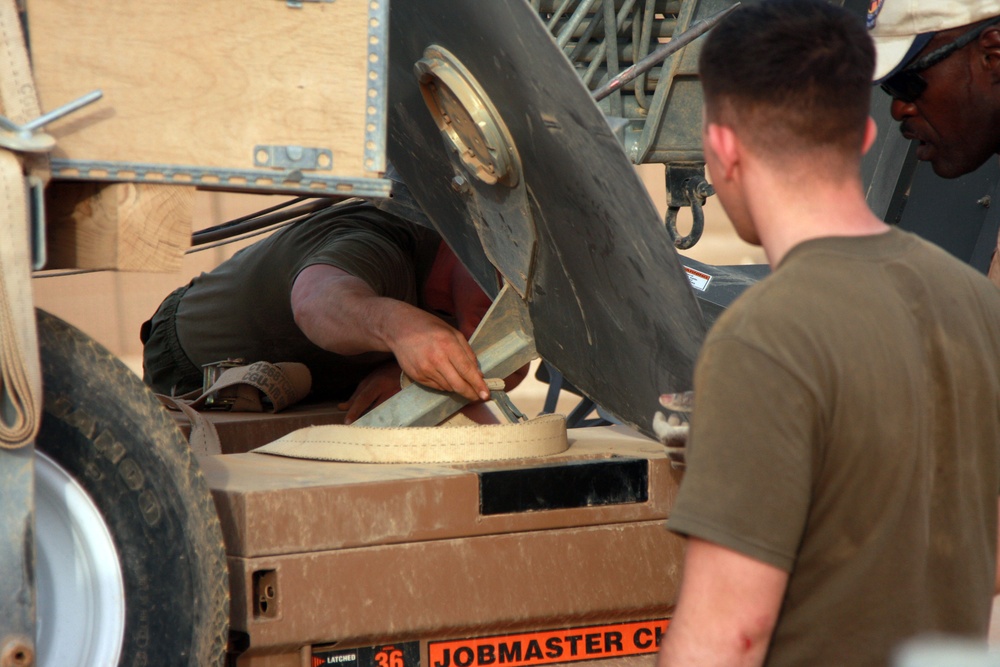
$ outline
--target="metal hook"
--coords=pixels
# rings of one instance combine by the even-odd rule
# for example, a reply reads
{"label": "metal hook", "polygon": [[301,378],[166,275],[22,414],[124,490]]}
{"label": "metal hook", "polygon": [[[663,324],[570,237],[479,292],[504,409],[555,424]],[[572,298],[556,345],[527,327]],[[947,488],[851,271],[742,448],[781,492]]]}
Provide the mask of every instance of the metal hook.
{"label": "metal hook", "polygon": [[687,178],[683,183],[683,190],[684,196],[692,210],[693,221],[690,233],[685,236],[680,236],[677,227],[677,216],[681,207],[674,205],[668,206],[665,223],[674,245],[677,249],[684,250],[691,248],[700,240],[704,229],[704,218],[703,205],[708,196],[714,194],[714,189],[701,177]]}
{"label": "metal hook", "polygon": [[674,245],[678,250],[685,250],[694,246],[700,239],[703,232],[704,224],[704,216],[700,204],[692,204],[693,221],[690,233],[684,236],[680,236],[676,227],[677,216],[681,207],[668,207],[666,218],[666,225]]}

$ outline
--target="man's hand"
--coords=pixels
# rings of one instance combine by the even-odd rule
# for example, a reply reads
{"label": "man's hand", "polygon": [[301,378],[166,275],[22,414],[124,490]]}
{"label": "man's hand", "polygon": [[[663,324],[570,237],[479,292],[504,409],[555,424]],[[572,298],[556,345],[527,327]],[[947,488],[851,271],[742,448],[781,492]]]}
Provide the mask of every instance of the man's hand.
{"label": "man's hand", "polygon": [[409,306],[411,312],[397,318],[395,326],[389,333],[388,344],[404,373],[414,381],[431,388],[458,393],[471,401],[488,400],[490,395],[474,352],[462,333],[431,314]]}
{"label": "man's hand", "polygon": [[345,402],[338,405],[339,409],[347,411],[344,423],[351,424],[359,418],[382,403],[400,390],[400,383],[401,369],[395,361],[389,361],[374,370],[360,382],[350,398]]}
{"label": "man's hand", "polygon": [[685,468],[685,450],[690,429],[688,418],[694,406],[694,395],[692,390],[687,392],[661,395],[659,401],[661,406],[672,414],[668,415],[661,411],[657,411],[654,415],[652,424],[654,432],[666,449],[673,468]]}
{"label": "man's hand", "polygon": [[313,343],[322,348],[343,355],[354,355],[372,351],[391,352],[404,372],[414,381],[434,389],[458,393],[470,401],[488,400],[489,392],[475,356],[463,334],[432,314],[399,300],[378,296],[366,282],[336,267],[325,265],[312,265],[302,270],[293,284],[291,302],[296,324]]}

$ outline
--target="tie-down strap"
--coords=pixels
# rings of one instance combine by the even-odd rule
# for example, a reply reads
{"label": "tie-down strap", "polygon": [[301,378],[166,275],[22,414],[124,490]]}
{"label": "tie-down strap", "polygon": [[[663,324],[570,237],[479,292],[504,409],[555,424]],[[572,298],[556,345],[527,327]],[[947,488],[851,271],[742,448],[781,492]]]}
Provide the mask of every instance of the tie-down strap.
{"label": "tie-down strap", "polygon": [[[48,165],[43,159],[21,156],[0,147],[0,448],[18,448],[32,442],[40,424],[42,393],[36,326],[30,277],[29,222],[24,161],[28,163],[28,171],[44,177]],[[39,116],[40,112],[16,3],[9,0],[0,2],[0,115],[19,125]]]}
{"label": "tie-down strap", "polygon": [[270,402],[272,412],[277,412],[305,398],[311,389],[311,375],[306,365],[295,362],[281,362],[273,364],[261,361],[247,365],[229,368],[223,372],[212,386],[202,392],[192,392],[179,396],[156,395],[161,403],[167,407],[183,412],[190,422],[191,428],[189,441],[196,454],[221,454],[221,447],[216,429],[212,423],[197,411],[205,407],[210,396],[224,396],[229,410],[244,412],[265,412],[264,399]]}
{"label": "tie-down strap", "polygon": [[549,413],[521,423],[465,426],[409,427],[371,427],[339,425],[312,426],[295,431],[273,442],[253,450],[253,452],[314,460],[375,463],[449,463],[531,458],[561,453],[568,449],[565,417]]}

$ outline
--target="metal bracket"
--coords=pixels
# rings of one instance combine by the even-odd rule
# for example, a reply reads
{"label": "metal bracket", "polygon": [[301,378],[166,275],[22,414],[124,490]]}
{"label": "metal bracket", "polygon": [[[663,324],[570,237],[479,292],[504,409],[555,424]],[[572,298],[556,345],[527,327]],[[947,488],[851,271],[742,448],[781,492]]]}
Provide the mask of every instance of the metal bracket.
{"label": "metal bracket", "polygon": [[254,149],[254,167],[307,170],[332,170],[333,164],[333,155],[330,149],[314,147],[306,147],[295,145],[257,145]]}
{"label": "metal bracket", "polygon": [[364,165],[366,170],[373,172],[383,172],[386,168],[386,143],[388,92],[387,88],[388,70],[388,37],[387,30],[389,14],[389,2],[371,1],[369,5],[368,23],[367,78],[367,102],[365,110]]}
{"label": "metal bracket", "polygon": [[31,228],[31,243],[32,269],[36,271],[41,270],[47,262],[45,199],[44,194],[45,184],[43,180],[37,176],[30,175],[25,179],[28,191],[29,221]]}
{"label": "metal bracket", "polygon": [[231,169],[197,166],[144,163],[51,159],[50,163],[53,178],[69,180],[145,182],[202,186],[240,191],[285,192],[304,192],[312,196],[328,194],[363,197],[386,197],[390,194],[391,180],[378,178],[344,178],[305,173],[300,169],[277,171],[246,169]]}

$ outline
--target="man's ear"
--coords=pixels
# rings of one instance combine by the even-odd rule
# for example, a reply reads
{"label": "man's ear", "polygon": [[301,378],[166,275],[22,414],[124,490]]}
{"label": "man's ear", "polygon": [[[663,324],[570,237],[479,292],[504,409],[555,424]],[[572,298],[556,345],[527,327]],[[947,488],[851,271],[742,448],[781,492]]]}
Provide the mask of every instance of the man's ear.
{"label": "man's ear", "polygon": [[877,125],[873,118],[870,115],[867,119],[866,126],[861,153],[863,155],[867,154],[876,139],[878,130]]}
{"label": "man's ear", "polygon": [[736,167],[740,161],[741,145],[734,131],[731,127],[714,123],[708,123],[706,130],[706,135],[710,148],[718,158],[723,171],[722,176],[728,180],[732,179]]}
{"label": "man's ear", "polygon": [[991,76],[990,80],[995,83],[1000,82],[1000,25],[994,25],[986,28],[979,38],[978,42],[982,51],[983,56],[983,60]]}

